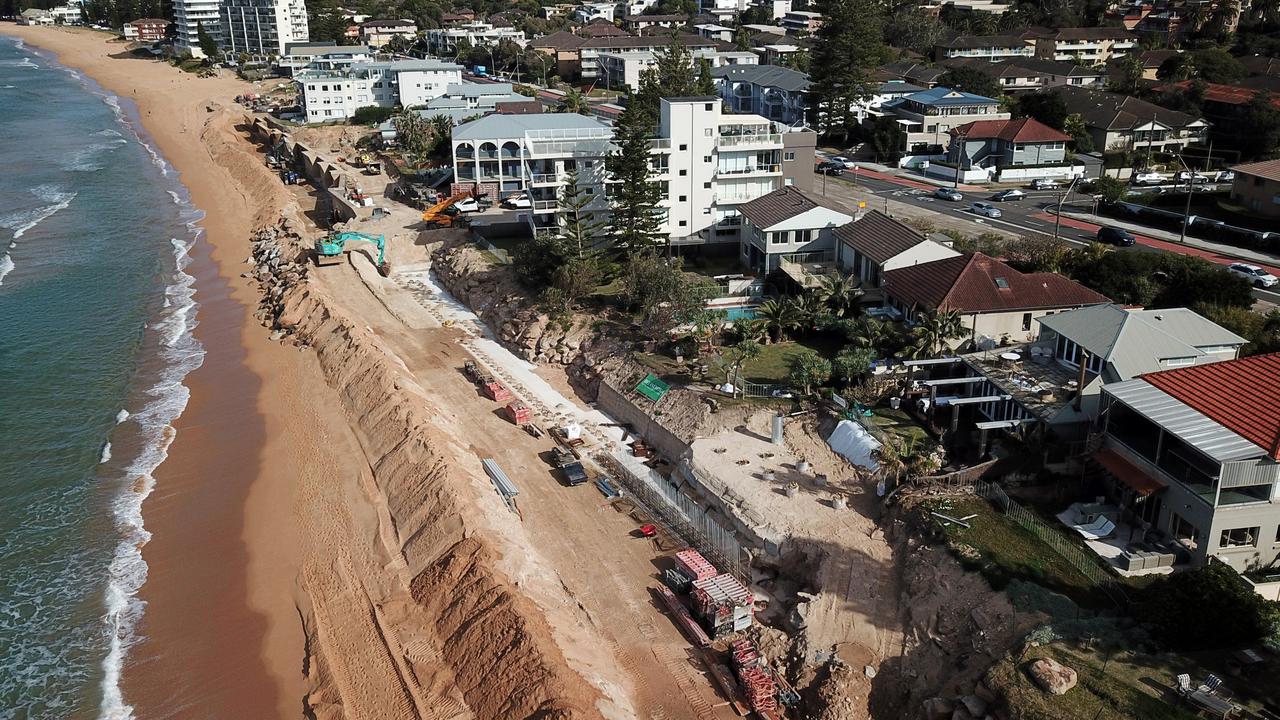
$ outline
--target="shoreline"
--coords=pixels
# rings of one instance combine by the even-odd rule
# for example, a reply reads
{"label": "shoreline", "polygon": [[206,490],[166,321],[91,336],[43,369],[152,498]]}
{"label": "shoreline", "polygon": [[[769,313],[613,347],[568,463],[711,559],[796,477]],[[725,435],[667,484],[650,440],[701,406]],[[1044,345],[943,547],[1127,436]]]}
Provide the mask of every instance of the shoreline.
{"label": "shoreline", "polygon": [[204,213],[186,272],[194,276],[199,322],[193,333],[206,350],[203,364],[184,378],[191,398],[172,427],[176,434],[165,461],[154,471],[155,488],[142,506],[149,541],[141,549],[148,576],[136,598],[147,605],[122,669],[123,703],[138,717],[207,716],[212,707],[225,717],[265,717],[295,714],[304,691],[299,670],[304,643],[292,591],[297,545],[288,522],[292,470],[267,465],[266,451],[286,435],[281,414],[263,411],[272,403],[265,379],[297,368],[276,343],[268,343],[250,311],[258,298],[237,278],[251,228],[266,204],[246,194],[211,155],[199,132],[211,118],[209,104],[231,105],[232,97],[252,85],[231,78],[197,79],[161,61],[109,57],[125,46],[107,42],[107,36],[93,31],[19,27],[5,23],[0,31],[54,56],[59,64],[84,74],[108,92],[135,103],[143,130],[178,176],[194,208]]}

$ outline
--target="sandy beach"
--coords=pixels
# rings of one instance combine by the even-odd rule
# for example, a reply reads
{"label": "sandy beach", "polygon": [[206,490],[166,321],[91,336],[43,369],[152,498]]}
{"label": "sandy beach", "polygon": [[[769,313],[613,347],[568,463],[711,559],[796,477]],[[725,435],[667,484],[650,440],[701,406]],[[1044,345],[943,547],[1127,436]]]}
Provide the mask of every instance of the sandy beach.
{"label": "sandy beach", "polygon": [[250,85],[232,78],[200,79],[159,61],[119,57],[125,46],[93,31],[22,27],[4,22],[0,30],[57,55],[60,63],[83,72],[108,90],[135,103],[147,132],[179,174],[195,205],[204,212],[204,241],[193,247],[191,273],[197,277],[199,310],[196,334],[208,351],[203,366],[187,378],[192,400],[179,420],[169,458],[156,473],[157,489],[143,507],[147,526],[154,536],[143,551],[150,575],[139,596],[148,604],[140,633],[146,640],[131,650],[124,674],[124,693],[138,717],[209,717],[209,707],[219,707],[218,717],[287,717],[297,715],[303,690],[299,668],[304,640],[294,600],[298,553],[291,499],[299,441],[288,425],[290,403],[323,385],[304,358],[268,340],[247,309],[257,303],[254,290],[238,279],[250,229],[263,212],[272,212],[271,198],[246,196],[199,139],[211,103],[226,107]]}

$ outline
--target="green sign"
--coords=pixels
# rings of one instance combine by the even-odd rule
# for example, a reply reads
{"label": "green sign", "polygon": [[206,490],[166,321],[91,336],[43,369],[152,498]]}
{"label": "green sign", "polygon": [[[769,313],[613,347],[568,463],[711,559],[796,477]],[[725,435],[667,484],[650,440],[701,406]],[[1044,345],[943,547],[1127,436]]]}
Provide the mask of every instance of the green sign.
{"label": "green sign", "polygon": [[638,393],[650,399],[655,403],[661,400],[670,389],[669,385],[651,374],[647,374],[645,378],[639,383],[635,389]]}

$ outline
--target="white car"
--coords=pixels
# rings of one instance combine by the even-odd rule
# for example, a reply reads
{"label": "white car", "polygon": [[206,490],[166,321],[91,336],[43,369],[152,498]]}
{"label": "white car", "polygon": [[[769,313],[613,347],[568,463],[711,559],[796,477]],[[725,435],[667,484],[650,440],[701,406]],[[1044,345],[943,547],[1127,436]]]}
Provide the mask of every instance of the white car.
{"label": "white car", "polygon": [[1179,171],[1176,176],[1177,181],[1181,183],[1187,182],[1190,180],[1196,183],[1206,183],[1211,182],[1211,178],[1201,173],[1195,172]]}
{"label": "white car", "polygon": [[1223,170],[1218,173],[1216,177],[1216,182],[1232,182],[1235,178],[1235,172],[1232,170]]}
{"label": "white car", "polygon": [[513,209],[527,209],[532,207],[532,201],[526,194],[521,194],[506,198],[502,202],[502,206]]}
{"label": "white car", "polygon": [[1276,286],[1280,281],[1277,277],[1261,267],[1254,265],[1242,263],[1234,263],[1226,267],[1228,271],[1249,280],[1255,287],[1266,288],[1270,288]]}
{"label": "white car", "polygon": [[1134,175],[1131,179],[1131,184],[1142,185],[1156,185],[1168,183],[1170,181],[1170,177],[1162,173],[1156,172],[1141,172]]}
{"label": "white car", "polygon": [[970,204],[969,210],[974,213],[980,215],[990,218],[998,218],[1002,216],[1002,212],[992,204],[985,202],[974,202]]}
{"label": "white car", "polygon": [[477,212],[481,209],[479,203],[475,198],[467,197],[455,203],[452,207],[458,211],[463,213],[472,212]]}
{"label": "white car", "polygon": [[831,158],[830,162],[836,163],[842,165],[847,169],[852,169],[856,168],[856,163],[850,158],[842,155]]}

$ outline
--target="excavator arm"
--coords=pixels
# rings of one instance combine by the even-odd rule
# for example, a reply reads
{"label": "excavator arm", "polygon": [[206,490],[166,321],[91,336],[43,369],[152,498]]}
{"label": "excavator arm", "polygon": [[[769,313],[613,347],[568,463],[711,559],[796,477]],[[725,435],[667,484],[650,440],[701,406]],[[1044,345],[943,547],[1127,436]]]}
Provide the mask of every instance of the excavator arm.
{"label": "excavator arm", "polygon": [[378,248],[377,266],[382,268],[385,252],[385,241],[384,236],[380,235],[375,236],[363,233],[348,231],[332,234],[316,242],[315,248],[318,256],[331,257],[341,254],[348,241],[364,240],[373,244]]}

